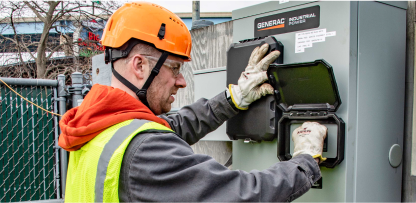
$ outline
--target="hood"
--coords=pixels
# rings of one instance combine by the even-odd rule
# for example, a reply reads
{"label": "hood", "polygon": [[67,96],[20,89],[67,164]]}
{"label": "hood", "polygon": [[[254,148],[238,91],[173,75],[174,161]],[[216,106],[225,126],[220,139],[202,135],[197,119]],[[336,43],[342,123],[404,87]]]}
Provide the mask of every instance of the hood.
{"label": "hood", "polygon": [[155,116],[153,112],[141,102],[122,90],[108,86],[95,84],[85,98],[81,105],[78,107],[73,108],[66,112],[59,123],[62,132],[59,138],[59,146],[68,151],[76,151],[104,130],[111,126],[124,121],[132,119],[144,119],[156,122],[170,128],[169,124],[165,120]]}

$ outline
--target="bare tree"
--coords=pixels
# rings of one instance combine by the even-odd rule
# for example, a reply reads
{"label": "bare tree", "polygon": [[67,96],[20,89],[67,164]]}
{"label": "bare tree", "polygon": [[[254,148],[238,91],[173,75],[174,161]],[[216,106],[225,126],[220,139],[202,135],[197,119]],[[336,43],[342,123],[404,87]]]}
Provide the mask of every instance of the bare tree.
{"label": "bare tree", "polygon": [[[63,29],[72,30],[72,34],[84,21],[100,19],[106,20],[121,4],[117,2],[105,1],[95,3],[90,1],[2,1],[0,4],[0,43],[9,43],[9,51],[12,45],[17,57],[19,69],[23,72],[27,72],[29,77],[44,78],[51,78],[60,73],[70,73],[74,71],[78,71],[85,72],[85,69],[90,68],[85,66],[90,64],[90,62],[86,63],[84,58],[80,59],[78,55],[73,53],[73,46],[79,43],[78,39],[73,39],[71,35],[59,32]],[[18,31],[18,27],[25,23],[39,23],[44,25],[39,36],[35,39],[26,36]],[[68,55],[70,51],[74,57],[72,63],[67,62],[63,63],[54,63],[52,59],[57,52],[64,52]],[[7,30],[13,30],[13,35],[4,35],[2,31]],[[51,36],[52,30],[58,33],[58,36]],[[71,23],[62,25],[63,21]]]}

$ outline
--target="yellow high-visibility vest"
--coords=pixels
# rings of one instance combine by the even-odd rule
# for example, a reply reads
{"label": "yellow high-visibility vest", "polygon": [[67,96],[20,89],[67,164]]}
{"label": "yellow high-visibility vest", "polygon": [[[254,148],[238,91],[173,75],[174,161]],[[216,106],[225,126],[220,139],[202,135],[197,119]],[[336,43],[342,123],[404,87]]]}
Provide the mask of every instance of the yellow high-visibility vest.
{"label": "yellow high-visibility vest", "polygon": [[145,120],[132,119],[117,124],[110,127],[102,132],[77,151],[70,152],[67,177],[65,197],[65,202],[119,202],[118,187],[119,189],[119,176],[124,153],[132,139],[139,133],[149,130],[157,130],[163,132],[173,132],[172,130],[158,123]]}

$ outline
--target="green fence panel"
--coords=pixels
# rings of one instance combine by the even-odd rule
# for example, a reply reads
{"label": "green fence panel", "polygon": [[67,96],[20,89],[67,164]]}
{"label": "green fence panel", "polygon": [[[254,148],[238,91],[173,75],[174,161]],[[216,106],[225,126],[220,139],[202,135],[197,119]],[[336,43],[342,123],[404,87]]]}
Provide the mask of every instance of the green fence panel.
{"label": "green fence panel", "polygon": [[[0,91],[1,95],[0,102],[0,131],[0,202],[15,202],[57,199],[57,183],[56,171],[58,167],[56,164],[56,158],[57,154],[54,148],[56,142],[55,137],[55,132],[54,115],[46,112],[36,107],[24,100],[9,89],[0,83]],[[55,87],[45,86],[36,86],[10,85],[10,87],[27,99],[47,110],[52,112],[55,111],[54,106],[53,94]]]}
{"label": "green fence panel", "polygon": [[3,198],[5,202],[7,198],[6,196],[7,194],[6,189],[7,191],[6,184],[6,177],[7,179],[6,172],[6,165],[7,161],[5,159],[6,157],[4,153],[7,149],[7,133],[6,135],[7,129],[7,106],[4,86],[2,86],[0,90],[1,92],[1,134],[0,132],[1,138],[1,142],[0,149],[2,153],[1,155],[0,153],[0,162],[1,166],[0,171],[1,171],[0,176],[0,197],[4,197]]}
{"label": "green fence panel", "polygon": [[[17,130],[18,124],[18,116],[17,99],[15,95],[12,94],[10,95],[11,99],[11,103],[12,109],[11,113],[12,117],[12,123],[11,127],[12,131],[11,142],[12,146],[11,155],[12,159],[12,163],[10,166],[10,168],[13,173],[13,175],[9,178],[14,192],[13,193],[11,197],[11,200],[15,199],[16,195],[20,195],[20,191],[19,191],[17,179],[20,177],[18,173],[18,156],[19,146],[18,148],[19,143],[18,128]],[[15,87],[15,89],[19,89],[17,88]]]}
{"label": "green fence panel", "polygon": [[[16,137],[14,141],[16,147],[14,152],[15,162],[14,168],[16,176],[13,181],[16,188],[15,196],[18,197],[22,197],[23,195],[22,188],[21,187],[21,183],[24,182],[24,176],[20,175],[23,164],[23,161],[21,160],[23,153],[22,149],[23,147],[23,141],[22,136],[23,136],[21,131],[22,127],[21,99],[21,98],[16,95],[14,95],[15,101],[15,106],[16,108],[15,113],[16,123],[14,127],[14,129],[16,132]],[[21,87],[17,87],[16,90],[21,93]]]}
{"label": "green fence panel", "polygon": [[[28,163],[29,173],[26,181],[29,185],[29,188],[27,192],[27,199],[31,200],[33,199],[37,199],[36,190],[36,185],[35,178],[37,174],[36,155],[36,148],[37,146],[35,136],[36,138],[36,134],[35,123],[37,119],[36,116],[36,107],[30,104],[28,106],[28,135],[30,143],[29,142],[28,149],[29,158]],[[36,98],[35,98],[37,90],[37,88],[35,87],[31,87],[29,93],[26,98],[30,101],[31,101],[37,104]]]}
{"label": "green fence panel", "polygon": [[[43,194],[44,189],[43,184],[42,177],[44,176],[43,171],[44,173],[43,167],[44,163],[43,162],[42,154],[44,150],[43,148],[44,146],[42,142],[43,138],[43,121],[42,110],[38,108],[36,108],[36,118],[35,127],[36,131],[35,132],[36,153],[35,159],[36,169],[35,186],[36,186],[35,191],[36,196],[39,196],[39,199],[44,199]],[[36,103],[40,106],[42,106],[41,90],[37,89],[39,90],[36,93]]]}
{"label": "green fence panel", "polygon": [[11,92],[7,92],[6,97],[5,95],[8,109],[7,107],[7,118],[6,116],[7,122],[7,129],[6,136],[7,144],[6,155],[5,159],[6,161],[7,167],[6,174],[8,171],[9,175],[7,176],[6,183],[6,193],[7,191],[6,197],[6,201],[11,201],[11,197],[14,192],[14,189],[10,179],[11,174],[12,176],[14,175],[12,165],[13,158],[12,154],[13,150],[12,139],[13,136],[12,131],[12,114],[13,106],[11,96]]}
{"label": "green fence panel", "polygon": [[[54,130],[54,117],[51,113],[47,113],[47,129],[48,157],[48,176],[47,181],[49,184],[47,191],[48,191],[47,196],[48,199],[53,199],[54,190],[56,187],[56,182],[54,176],[55,167],[54,169],[55,159],[54,155],[55,151],[54,146],[55,135]],[[49,88],[48,90],[47,88],[47,94],[46,99],[47,101],[48,111],[53,112],[54,110],[53,99],[52,101],[53,93],[53,89]]]}
{"label": "green fence panel", "polygon": [[[22,101],[22,109],[21,107],[22,115],[22,126],[23,148],[23,152],[22,156],[23,164],[22,173],[30,175],[28,164],[29,164],[29,158],[28,160],[29,154],[29,143],[28,122],[28,105],[26,101]],[[29,194],[26,192],[29,187],[29,182],[30,180],[28,176],[28,181],[24,180],[21,183],[23,188],[22,193],[22,200],[24,201],[28,201],[29,199],[27,195]],[[27,91],[27,87],[23,87],[22,90],[22,96],[26,98],[28,98]]]}
{"label": "green fence panel", "polygon": [[[31,194],[35,194],[35,189],[33,185],[31,184],[35,181],[34,154],[35,148],[34,139],[35,135],[34,134],[34,123],[35,119],[34,114],[34,106],[28,103],[28,134],[29,140],[28,138],[29,143],[28,148],[28,155],[29,153],[28,160],[28,164],[27,168],[29,169],[28,181],[26,181],[26,184],[29,184],[29,189],[26,196],[26,199],[30,200],[31,198]],[[35,89],[36,88],[30,87],[26,98],[30,101],[32,102],[34,101],[33,97]]]}

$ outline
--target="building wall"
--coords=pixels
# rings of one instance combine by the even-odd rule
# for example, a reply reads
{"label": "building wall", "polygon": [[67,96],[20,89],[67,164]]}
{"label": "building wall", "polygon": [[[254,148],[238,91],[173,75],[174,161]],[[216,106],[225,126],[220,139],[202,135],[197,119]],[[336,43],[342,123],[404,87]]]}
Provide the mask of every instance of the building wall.
{"label": "building wall", "polygon": [[[217,17],[219,18],[213,17],[207,18],[201,17],[200,19],[202,20],[206,20],[211,21],[215,24],[214,25],[225,22],[232,20],[231,16],[229,17]],[[189,30],[191,29],[192,25],[192,18],[181,18]]]}
{"label": "building wall", "polygon": [[[187,87],[179,90],[175,99],[175,101],[172,105],[173,108],[179,108],[191,104],[198,99],[194,97],[194,81],[193,72],[199,70],[217,68],[226,66],[226,57],[227,51],[232,41],[233,32],[232,31],[233,22],[231,21],[222,23],[198,29],[191,30],[192,42],[192,50],[191,55],[192,61],[185,64],[183,68],[183,74],[187,83]],[[195,153],[202,154],[206,154],[211,156],[221,164],[225,164],[231,156],[232,151],[231,146],[231,141],[199,141],[199,142],[191,146]]]}

